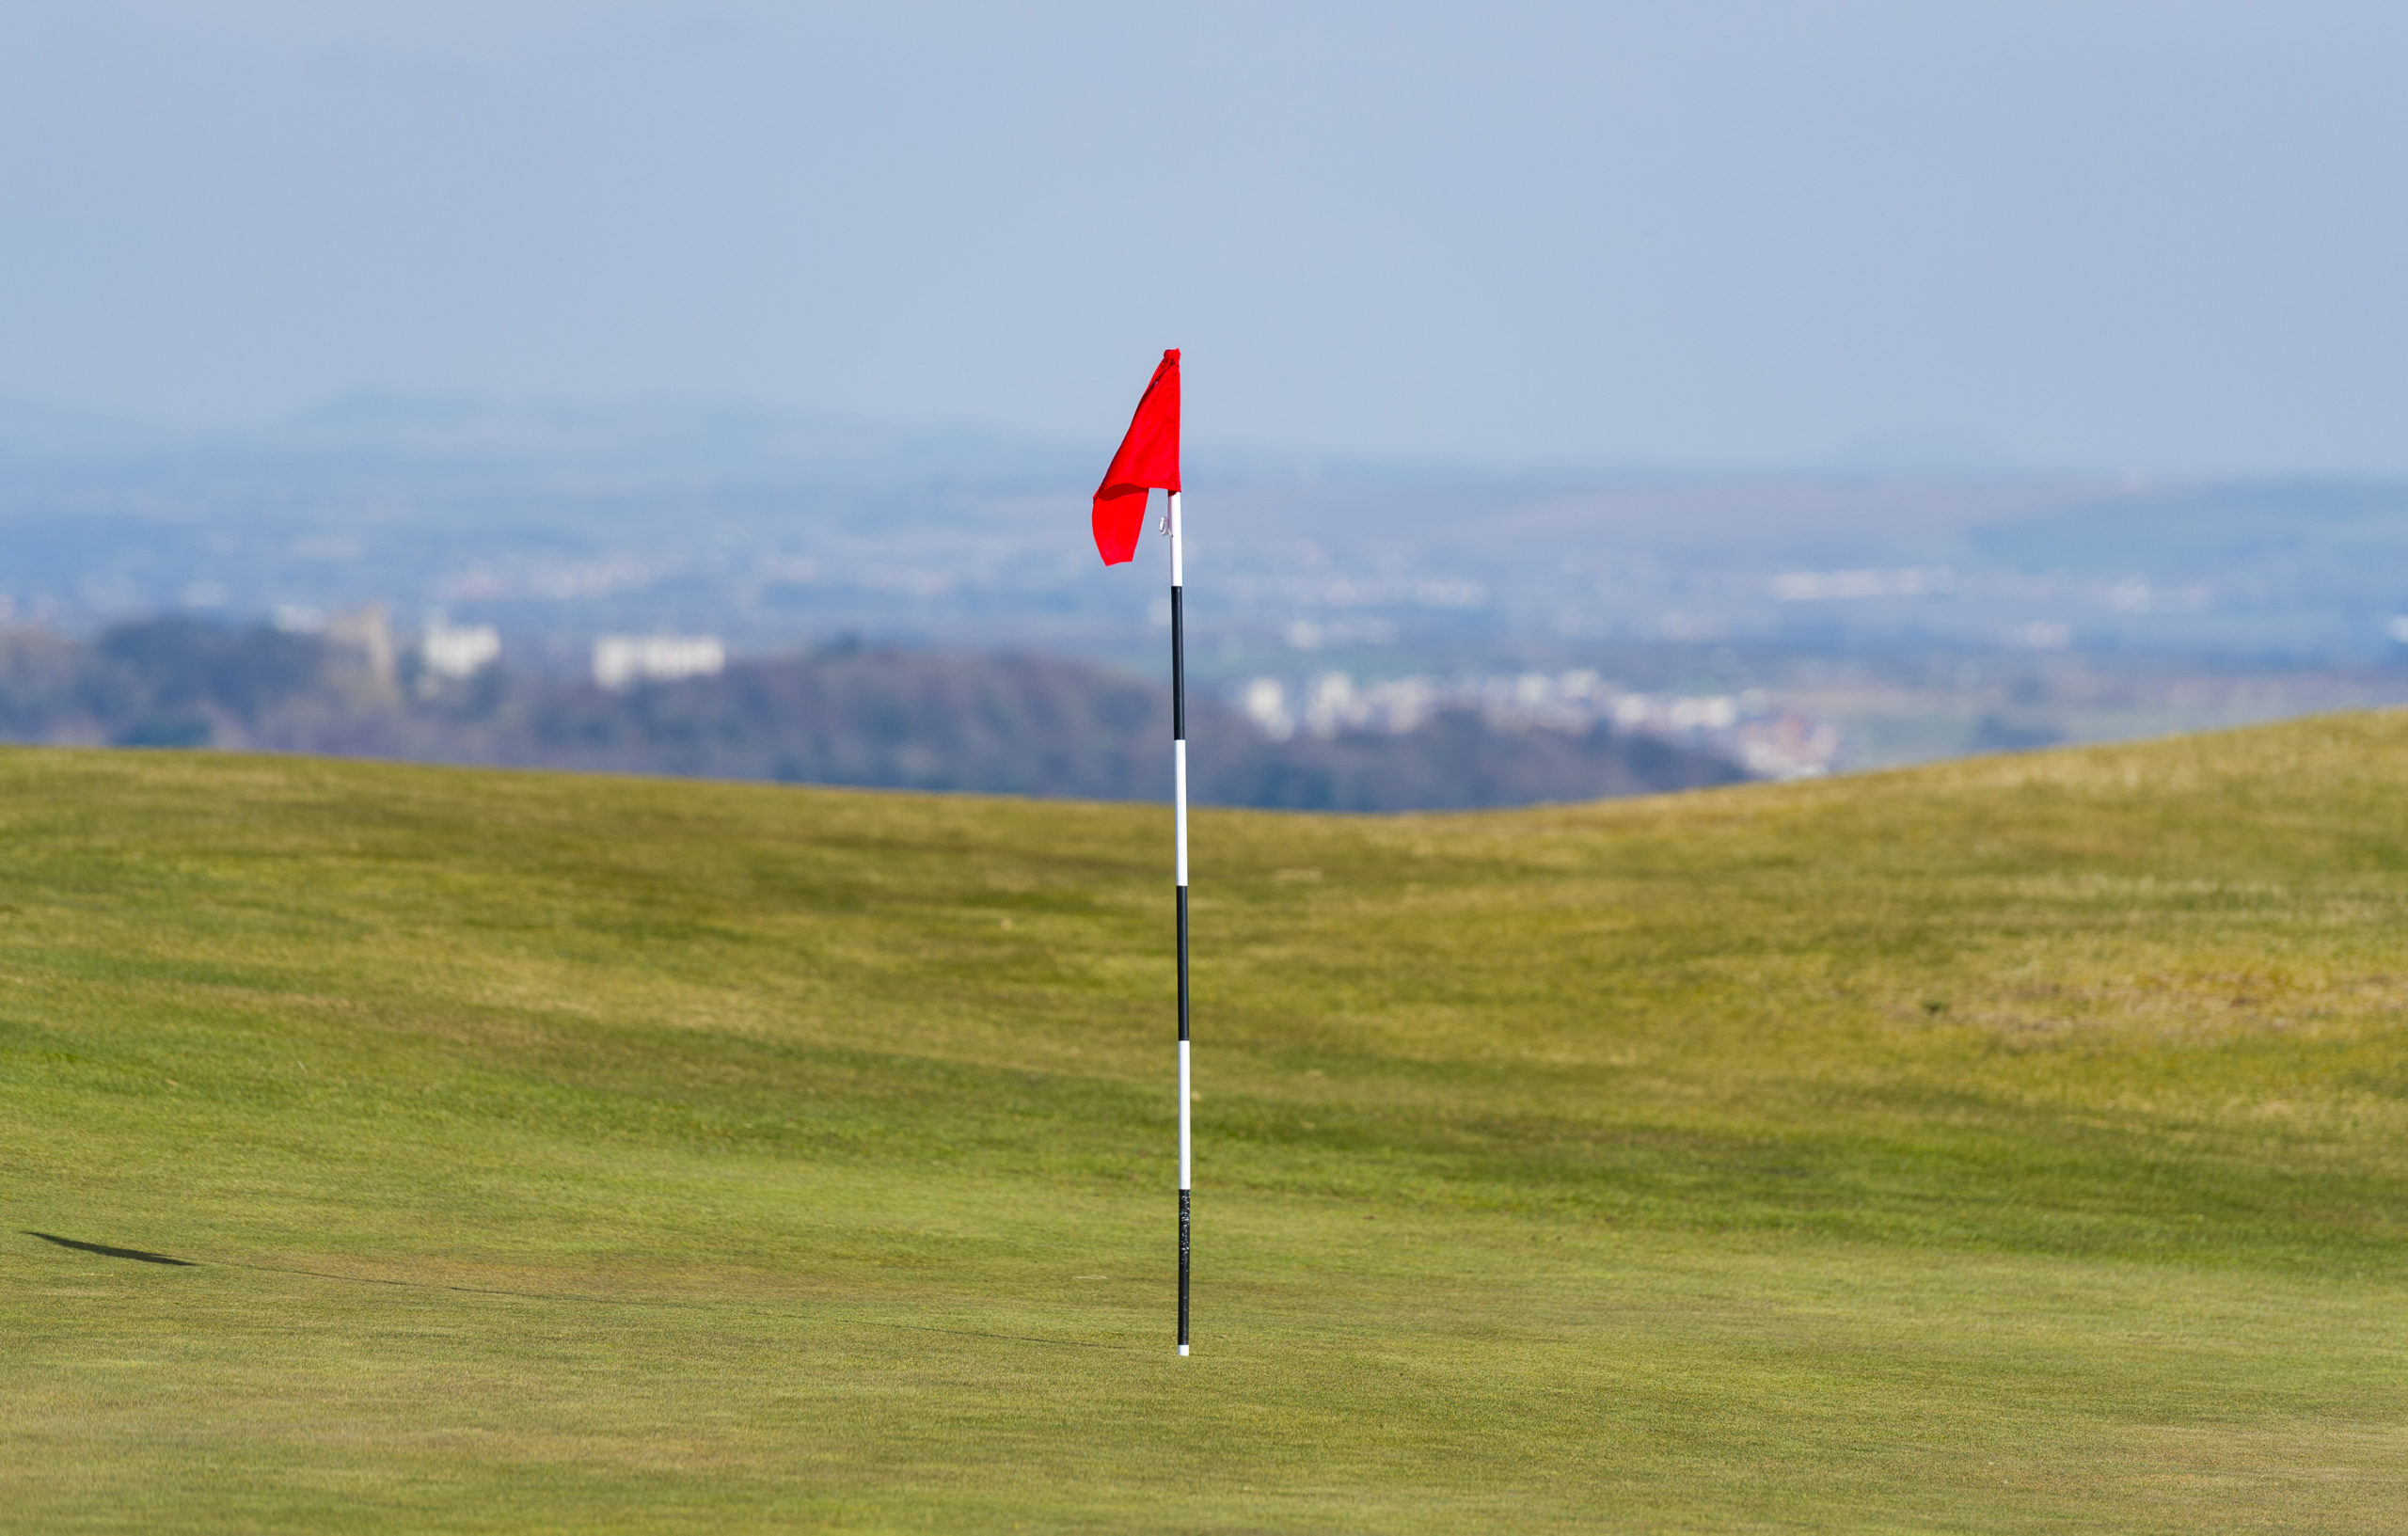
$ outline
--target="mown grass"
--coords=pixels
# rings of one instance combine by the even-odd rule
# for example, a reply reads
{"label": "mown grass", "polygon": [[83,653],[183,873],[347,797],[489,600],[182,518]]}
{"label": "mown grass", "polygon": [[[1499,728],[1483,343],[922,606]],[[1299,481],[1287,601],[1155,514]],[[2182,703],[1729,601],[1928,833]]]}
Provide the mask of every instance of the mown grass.
{"label": "mown grass", "polygon": [[[1215,812],[1196,822],[1198,1354],[1172,1357],[1167,816],[1154,810],[160,753],[0,752],[0,1527],[27,1529],[837,1530],[2395,1529],[2408,1524],[2408,719],[2380,715],[1831,782],[1506,814],[1368,820]],[[59,1245],[31,1233],[187,1259],[173,1267]]]}

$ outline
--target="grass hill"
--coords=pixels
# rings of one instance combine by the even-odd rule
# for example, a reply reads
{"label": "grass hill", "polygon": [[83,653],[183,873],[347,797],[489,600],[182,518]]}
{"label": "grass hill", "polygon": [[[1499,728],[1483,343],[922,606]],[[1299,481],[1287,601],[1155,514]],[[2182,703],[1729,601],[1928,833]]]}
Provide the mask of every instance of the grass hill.
{"label": "grass hill", "polygon": [[1172,1356],[1167,815],[1157,808],[557,776],[197,753],[9,751],[0,760],[0,1527],[27,1529],[1557,1531],[1610,1529],[2394,1530],[2408,1523],[2408,718],[2385,714],[1832,781],[1523,812],[1370,819],[1218,811],[1196,818],[1197,1354]]}

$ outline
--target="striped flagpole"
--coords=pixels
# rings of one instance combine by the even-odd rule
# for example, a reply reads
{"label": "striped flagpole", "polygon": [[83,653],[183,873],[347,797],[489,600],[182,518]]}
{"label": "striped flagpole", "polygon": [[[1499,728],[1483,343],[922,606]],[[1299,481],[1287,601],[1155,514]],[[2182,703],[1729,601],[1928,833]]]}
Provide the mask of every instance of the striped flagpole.
{"label": "striped flagpole", "polygon": [[1169,492],[1167,519],[1171,574],[1170,605],[1172,633],[1178,1024],[1178,1133],[1179,1196],[1178,1353],[1181,1357],[1190,1354],[1191,1240],[1192,1196],[1187,771],[1184,718],[1182,527],[1180,493]]}

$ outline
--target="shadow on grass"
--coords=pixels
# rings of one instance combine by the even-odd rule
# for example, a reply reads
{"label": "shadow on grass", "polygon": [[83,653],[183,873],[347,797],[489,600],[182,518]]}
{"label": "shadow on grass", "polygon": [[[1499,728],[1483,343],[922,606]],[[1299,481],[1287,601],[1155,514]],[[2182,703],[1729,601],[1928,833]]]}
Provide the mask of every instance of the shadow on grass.
{"label": "shadow on grass", "polygon": [[[543,1301],[706,1310],[695,1304],[647,1298],[617,1298],[445,1285],[231,1261],[236,1268],[366,1284]],[[179,1267],[200,1267],[197,1262],[152,1252],[89,1243],[25,1228],[24,1234],[64,1248],[140,1262]],[[1030,1343],[1115,1351],[1125,1351],[1129,1346],[1098,1342],[1004,1334],[895,1322],[872,1320],[869,1325]]]}
{"label": "shadow on grass", "polygon": [[152,1252],[88,1243],[29,1229],[24,1234],[62,1247],[109,1257],[156,1264],[182,1267],[197,1267],[194,1262]]}

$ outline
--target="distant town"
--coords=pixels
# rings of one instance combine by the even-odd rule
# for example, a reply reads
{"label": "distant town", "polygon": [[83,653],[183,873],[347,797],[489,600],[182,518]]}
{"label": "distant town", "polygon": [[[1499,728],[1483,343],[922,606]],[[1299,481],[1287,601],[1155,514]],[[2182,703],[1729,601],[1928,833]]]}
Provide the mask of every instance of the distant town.
{"label": "distant town", "polygon": [[[1200,460],[1190,472],[1191,676],[1261,742],[1293,751],[1345,738],[1404,740],[1449,718],[1492,730],[1658,740],[1755,777],[1796,778],[1988,751],[2142,736],[2408,698],[2408,486],[2347,483],[2153,483],[2108,477],[2005,480],[1481,473],[1267,459]],[[848,647],[940,657],[1038,657],[1135,682],[1161,677],[1167,606],[1149,545],[1133,569],[1099,569],[1083,521],[1094,447],[697,410],[569,411],[359,396],[252,433],[182,435],[119,423],[64,430],[55,413],[0,413],[0,627],[80,646],[155,620],[317,638],[429,709],[485,678],[625,697]]]}

